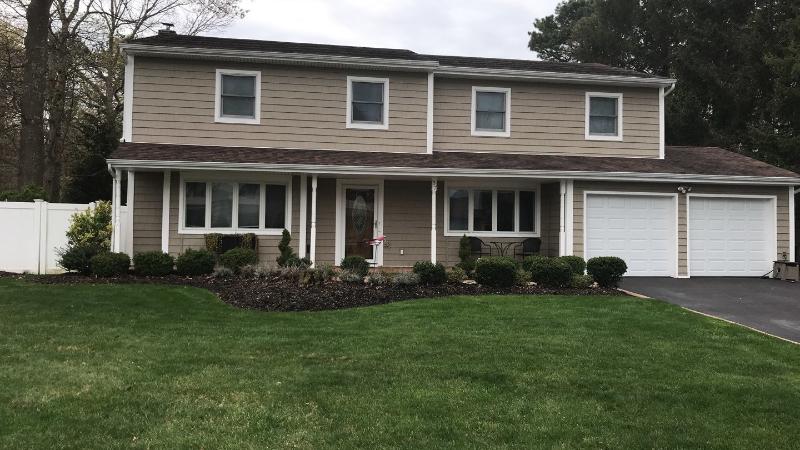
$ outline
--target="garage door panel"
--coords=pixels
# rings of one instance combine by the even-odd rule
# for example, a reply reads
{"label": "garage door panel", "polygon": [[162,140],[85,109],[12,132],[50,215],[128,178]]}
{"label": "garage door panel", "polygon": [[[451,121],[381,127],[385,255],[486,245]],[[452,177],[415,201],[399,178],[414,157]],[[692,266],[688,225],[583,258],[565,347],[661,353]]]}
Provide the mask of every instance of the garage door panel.
{"label": "garage door panel", "polygon": [[627,276],[671,276],[675,275],[676,233],[675,226],[676,222],[674,197],[653,195],[641,195],[587,194],[586,213],[586,259],[596,256],[618,256],[625,260],[629,268]]}
{"label": "garage door panel", "polygon": [[771,270],[775,243],[775,219],[771,199],[765,198],[693,197],[689,200],[689,252],[690,274],[694,276],[759,276]]}

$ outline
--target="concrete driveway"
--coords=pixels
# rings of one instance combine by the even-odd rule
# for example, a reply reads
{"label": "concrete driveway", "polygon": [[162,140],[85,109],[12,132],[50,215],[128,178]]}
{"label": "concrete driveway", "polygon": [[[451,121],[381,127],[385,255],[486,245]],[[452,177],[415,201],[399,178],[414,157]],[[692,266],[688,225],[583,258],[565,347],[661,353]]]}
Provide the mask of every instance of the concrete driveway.
{"label": "concrete driveway", "polygon": [[745,325],[749,327],[800,343],[800,284],[770,279],[740,278],[698,278],[684,279],[662,278],[625,278],[620,286],[624,289],[678,305]]}

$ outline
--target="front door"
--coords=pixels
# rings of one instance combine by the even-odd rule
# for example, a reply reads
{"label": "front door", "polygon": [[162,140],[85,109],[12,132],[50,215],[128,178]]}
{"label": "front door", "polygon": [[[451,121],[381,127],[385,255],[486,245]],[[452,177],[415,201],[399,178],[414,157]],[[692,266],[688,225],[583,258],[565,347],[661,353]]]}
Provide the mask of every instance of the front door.
{"label": "front door", "polygon": [[344,256],[361,256],[372,262],[375,258],[375,247],[368,242],[375,237],[375,228],[377,219],[376,208],[376,189],[371,187],[346,187],[345,192],[344,254]]}

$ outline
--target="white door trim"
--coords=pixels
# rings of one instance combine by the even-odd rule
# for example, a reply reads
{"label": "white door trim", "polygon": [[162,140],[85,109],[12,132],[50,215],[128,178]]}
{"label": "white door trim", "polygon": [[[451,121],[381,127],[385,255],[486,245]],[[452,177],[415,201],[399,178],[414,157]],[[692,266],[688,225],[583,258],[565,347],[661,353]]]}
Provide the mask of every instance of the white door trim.
{"label": "white door trim", "polygon": [[662,197],[672,198],[674,203],[674,210],[675,222],[674,227],[675,234],[673,244],[674,273],[671,277],[678,278],[679,274],[679,247],[678,243],[679,239],[679,210],[678,193],[640,192],[618,191],[593,191],[587,190],[583,192],[583,257],[587,258],[587,244],[589,235],[589,231],[587,225],[587,218],[588,196],[593,195],[639,196]]}
{"label": "white door trim", "polygon": [[691,278],[692,274],[691,265],[691,232],[690,209],[691,197],[706,198],[722,198],[745,199],[765,199],[770,200],[772,207],[773,227],[772,234],[773,250],[778,260],[778,252],[777,229],[778,225],[777,208],[777,195],[760,195],[738,194],[716,194],[694,193],[690,193],[686,195],[686,242],[687,250],[686,254],[687,262],[687,278]]}
{"label": "white door trim", "polygon": [[[335,250],[334,265],[339,265],[344,257],[345,247],[344,237],[345,223],[344,201],[345,189],[351,187],[368,188],[372,188],[376,190],[375,219],[377,223],[374,230],[374,238],[383,234],[384,208],[384,179],[364,179],[336,179],[336,218],[335,241]],[[383,245],[375,246],[374,260],[369,262],[376,266],[383,266]]]}

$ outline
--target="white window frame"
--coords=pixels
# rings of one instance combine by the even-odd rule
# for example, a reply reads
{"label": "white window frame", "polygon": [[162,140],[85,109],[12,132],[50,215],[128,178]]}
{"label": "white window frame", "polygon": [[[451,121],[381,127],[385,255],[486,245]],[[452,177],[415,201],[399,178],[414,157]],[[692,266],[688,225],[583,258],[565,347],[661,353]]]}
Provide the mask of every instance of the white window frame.
{"label": "white window frame", "polygon": [[[216,69],[215,96],[215,106],[214,110],[215,118],[215,122],[222,123],[251,124],[260,124],[261,108],[261,71],[254,71],[227,69]],[[254,117],[222,116],[222,75],[245,76],[255,76],[255,94]]]}
{"label": "white window frame", "polygon": [[[511,88],[475,86],[472,86],[471,117],[471,136],[501,137],[510,137],[511,133]],[[501,93],[505,94],[505,119],[504,130],[498,131],[476,129],[476,119],[477,97],[477,92],[484,92]]]}
{"label": "white window frame", "polygon": [[[585,140],[608,141],[623,141],[623,93],[599,92],[585,92]],[[590,134],[590,108],[591,98],[612,98],[617,99],[617,135],[606,135]]]}
{"label": "white window frame", "polygon": [[[465,235],[479,237],[541,237],[541,184],[515,183],[506,183],[500,184],[487,182],[483,183],[473,182],[469,183],[461,182],[445,182],[444,189],[444,236],[459,236]],[[497,230],[497,191],[515,191],[514,220],[514,231],[473,231],[474,205],[474,194],[475,190],[492,190],[492,208],[493,212],[492,223],[493,230]],[[449,216],[449,195],[451,190],[465,190],[469,191],[468,210],[468,230],[451,230]],[[535,196],[534,223],[534,232],[519,231],[519,191],[533,191]]]}
{"label": "white window frame", "polygon": [[[389,78],[362,77],[352,76],[347,76],[346,115],[346,128],[355,129],[387,130],[389,126]],[[353,82],[383,83],[383,112],[382,116],[383,120],[381,123],[361,122],[352,122],[352,90]]]}
{"label": "white window frame", "polygon": [[[253,233],[257,235],[281,235],[284,229],[291,230],[292,194],[292,177],[288,175],[271,175],[267,177],[254,177],[240,178],[223,175],[211,174],[181,174],[180,179],[178,222],[178,234],[185,234],[189,235],[213,233],[228,234],[238,234]],[[232,226],[228,228],[218,227],[214,228],[210,227],[211,203],[211,183],[232,183],[234,187],[233,191]],[[259,228],[238,228],[238,192],[240,184],[260,184]],[[206,183],[205,212],[205,227],[185,227],[185,188],[187,182],[201,182]],[[285,226],[280,228],[265,228],[266,192],[265,185],[286,185],[285,214]]]}

